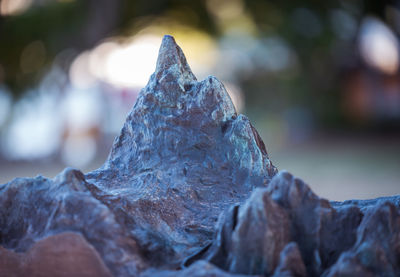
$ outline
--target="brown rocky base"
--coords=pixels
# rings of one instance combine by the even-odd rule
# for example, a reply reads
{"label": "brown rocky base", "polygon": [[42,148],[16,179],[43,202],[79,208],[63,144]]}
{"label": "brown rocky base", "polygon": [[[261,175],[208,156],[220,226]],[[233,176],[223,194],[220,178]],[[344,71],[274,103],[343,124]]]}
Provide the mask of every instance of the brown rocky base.
{"label": "brown rocky base", "polygon": [[182,52],[171,36],[165,36],[161,46],[156,69],[148,84],[142,91],[113,146],[109,158],[101,168],[85,175],[75,169],[66,169],[52,180],[42,177],[16,179],[0,187],[0,276],[241,276],[245,275],[268,276],[400,276],[400,235],[399,196],[363,201],[330,202],[315,195],[304,182],[285,172],[278,172],[269,159],[263,141],[245,116],[237,114],[224,86],[213,76],[198,82],[190,69]]}

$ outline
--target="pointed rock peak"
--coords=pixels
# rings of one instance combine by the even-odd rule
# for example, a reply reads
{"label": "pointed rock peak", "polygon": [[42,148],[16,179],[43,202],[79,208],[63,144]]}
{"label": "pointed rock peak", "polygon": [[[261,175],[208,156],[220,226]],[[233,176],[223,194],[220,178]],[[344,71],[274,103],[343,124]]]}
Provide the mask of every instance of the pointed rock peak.
{"label": "pointed rock peak", "polygon": [[158,74],[162,73],[169,70],[178,71],[177,73],[181,75],[190,80],[196,80],[196,78],[192,72],[187,62],[182,50],[176,43],[174,38],[169,35],[165,35],[162,41],[159,52],[157,61],[156,72]]}

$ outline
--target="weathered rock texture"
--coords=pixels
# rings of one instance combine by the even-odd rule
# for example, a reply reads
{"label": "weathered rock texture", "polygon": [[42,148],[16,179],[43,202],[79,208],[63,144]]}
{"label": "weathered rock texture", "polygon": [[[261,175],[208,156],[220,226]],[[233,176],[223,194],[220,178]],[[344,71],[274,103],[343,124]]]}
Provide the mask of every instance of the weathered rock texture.
{"label": "weathered rock texture", "polygon": [[110,276],[240,276],[236,274],[261,276],[400,276],[400,234],[399,197],[360,201],[330,202],[315,195],[304,182],[285,172],[277,172],[268,157],[265,146],[257,132],[246,117],[237,113],[223,85],[214,76],[198,82],[190,69],[182,52],[171,36],[164,36],[155,72],[137,100],[112,148],[109,158],[101,168],[85,175],[75,169],[66,169],[52,180],[42,177],[16,179],[0,187],[0,276]]}

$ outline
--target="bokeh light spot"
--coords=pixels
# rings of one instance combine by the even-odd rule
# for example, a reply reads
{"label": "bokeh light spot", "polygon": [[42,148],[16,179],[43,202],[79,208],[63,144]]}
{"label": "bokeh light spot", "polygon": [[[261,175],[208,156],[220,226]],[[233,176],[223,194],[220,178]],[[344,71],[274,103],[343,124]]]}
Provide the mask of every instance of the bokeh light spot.
{"label": "bokeh light spot", "polygon": [[124,44],[109,53],[105,63],[105,74],[108,82],[121,87],[140,87],[147,83],[149,77],[154,70],[154,64],[156,63],[160,40],[157,36],[142,36],[136,38],[131,41]]}
{"label": "bokeh light spot", "polygon": [[377,19],[368,16],[364,21],[361,27],[359,45],[362,57],[368,65],[381,71],[388,74],[393,74],[397,72],[399,64],[399,47],[397,39],[393,33],[384,23]]}
{"label": "bokeh light spot", "polygon": [[69,75],[71,82],[75,87],[83,89],[89,88],[94,85],[95,81],[95,79],[92,75],[90,69],[89,61],[89,57],[90,55],[88,51],[85,51],[76,58],[73,62],[71,66],[69,71]]}
{"label": "bokeh light spot", "polygon": [[32,2],[32,0],[2,0],[0,3],[0,15],[5,16],[13,16],[18,15],[24,12],[31,6]]}

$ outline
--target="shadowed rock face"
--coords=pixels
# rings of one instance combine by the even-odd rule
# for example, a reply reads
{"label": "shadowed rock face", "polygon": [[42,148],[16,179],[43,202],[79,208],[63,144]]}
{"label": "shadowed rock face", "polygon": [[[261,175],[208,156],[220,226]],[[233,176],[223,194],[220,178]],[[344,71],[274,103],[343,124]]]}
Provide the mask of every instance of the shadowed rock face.
{"label": "shadowed rock face", "polygon": [[109,158],[101,168],[85,175],[76,170],[66,169],[52,180],[42,177],[16,179],[0,187],[0,276],[23,276],[32,271],[39,276],[236,276],[240,274],[257,276],[398,276],[400,272],[400,237],[399,197],[360,201],[330,202],[315,195],[304,182],[285,172],[278,173],[268,157],[265,146],[257,132],[244,115],[238,115],[223,85],[213,76],[197,82],[181,50],[172,37],[164,36],[155,72],[137,100],[112,148]]}

